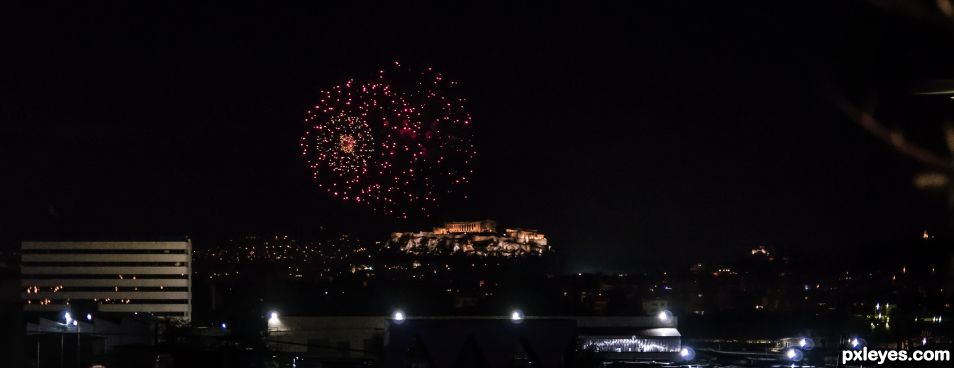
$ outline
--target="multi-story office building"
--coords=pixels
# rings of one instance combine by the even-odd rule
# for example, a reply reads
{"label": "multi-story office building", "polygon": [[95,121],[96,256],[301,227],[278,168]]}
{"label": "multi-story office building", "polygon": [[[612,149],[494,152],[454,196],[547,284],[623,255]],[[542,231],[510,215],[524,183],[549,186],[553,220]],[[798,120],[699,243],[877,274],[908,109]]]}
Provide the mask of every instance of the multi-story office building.
{"label": "multi-story office building", "polygon": [[186,321],[191,320],[191,241],[182,241],[132,242],[23,242],[21,259],[22,291],[25,312],[53,312],[74,311],[74,317],[79,313],[145,313],[160,317],[170,317]]}

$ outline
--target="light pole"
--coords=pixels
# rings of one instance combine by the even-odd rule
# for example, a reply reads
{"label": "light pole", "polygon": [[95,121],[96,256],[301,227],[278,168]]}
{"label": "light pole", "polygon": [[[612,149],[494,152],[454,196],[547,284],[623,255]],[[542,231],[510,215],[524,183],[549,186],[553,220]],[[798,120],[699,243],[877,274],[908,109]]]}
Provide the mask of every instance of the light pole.
{"label": "light pole", "polygon": [[77,322],[78,321],[74,320],[74,326],[76,326],[76,337],[77,341],[76,358],[76,366],[77,368],[81,368],[80,366],[80,362],[81,342],[80,344],[81,338],[80,327]]}
{"label": "light pole", "polygon": [[[61,331],[60,335],[61,339],[60,350],[60,367],[63,368],[64,364],[64,339],[65,331]],[[69,325],[72,321],[72,317],[68,311],[64,313],[64,319],[66,322],[64,325],[67,332],[70,326]]]}
{"label": "light pole", "polygon": [[36,349],[36,364],[37,368],[41,367],[40,366],[40,340],[41,336],[39,327],[39,323],[37,323],[37,331],[36,338],[37,342]]}

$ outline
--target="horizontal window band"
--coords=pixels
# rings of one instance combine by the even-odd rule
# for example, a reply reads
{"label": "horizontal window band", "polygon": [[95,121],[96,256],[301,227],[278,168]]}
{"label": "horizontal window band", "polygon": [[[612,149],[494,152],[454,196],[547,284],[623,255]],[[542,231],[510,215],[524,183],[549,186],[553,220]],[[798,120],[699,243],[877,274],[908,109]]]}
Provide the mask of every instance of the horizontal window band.
{"label": "horizontal window band", "polygon": [[170,250],[175,249],[179,250],[188,249],[192,246],[187,242],[111,242],[107,241],[103,242],[97,242],[25,242],[21,243],[21,250],[56,249],[116,249],[120,250],[133,249],[157,249],[161,250],[166,249]]}
{"label": "horizontal window band", "polygon": [[[163,313],[188,313],[190,310],[190,306],[186,304],[101,304],[96,306],[98,312],[113,313],[135,313],[133,312],[154,314]],[[35,304],[23,304],[23,308],[25,312],[53,312],[60,313],[69,307],[64,304],[50,304],[42,305],[34,303]]]}
{"label": "horizontal window band", "polygon": [[[128,292],[140,291],[147,292],[154,291],[158,292],[185,291],[189,291],[188,287],[147,286],[70,286],[68,287],[64,286],[57,291],[60,292],[82,292],[86,291],[93,292]],[[38,285],[38,293],[53,292],[50,286],[39,287]],[[27,292],[27,294],[35,294],[36,292]]]}
{"label": "horizontal window band", "polygon": [[112,291],[61,291],[57,292],[21,293],[22,300],[42,300],[46,299],[55,300],[73,300],[116,299],[139,299],[162,300],[172,300],[189,299],[191,294],[187,291],[175,291],[171,292],[161,291],[122,291],[118,292]]}
{"label": "horizontal window band", "polygon": [[[189,299],[132,299],[128,298],[112,299],[108,302],[101,300],[97,301],[80,299],[74,299],[70,300],[70,305],[90,304],[106,306],[104,305],[189,305]],[[41,305],[40,302],[43,299],[29,299],[24,301],[24,305]],[[66,305],[64,300],[58,299],[56,300],[51,300],[47,305]],[[129,303],[121,302],[125,299],[129,299]]]}
{"label": "horizontal window band", "polygon": [[23,249],[20,254],[186,254],[188,250],[184,249]]}
{"label": "horizontal window band", "polygon": [[21,266],[21,275],[51,274],[55,275],[78,274],[114,274],[118,275],[122,274],[129,275],[158,274],[186,274],[190,271],[188,267],[163,267],[115,266],[88,266],[84,267],[70,266]]}
{"label": "horizontal window band", "polygon": [[188,265],[187,262],[52,262],[32,261],[30,262],[22,262],[21,266],[57,267],[184,267]]}
{"label": "horizontal window band", "polygon": [[186,254],[25,254],[21,256],[21,263],[32,262],[192,262],[191,256]]}
{"label": "horizontal window band", "polygon": [[24,275],[25,280],[63,279],[70,279],[79,280],[83,279],[98,280],[106,279],[125,280],[156,279],[184,280],[188,278],[188,274],[183,275],[179,274],[122,274],[122,277],[115,273],[113,274],[34,274]]}
{"label": "horizontal window band", "polygon": [[189,280],[184,278],[179,278],[173,279],[169,278],[157,279],[148,278],[124,279],[118,279],[114,275],[107,279],[92,279],[87,277],[78,279],[61,278],[43,279],[31,278],[33,279],[22,279],[20,283],[21,287],[33,287],[46,288],[59,286],[66,287],[144,287],[157,287],[162,286],[167,288],[172,287],[185,287],[189,286]]}

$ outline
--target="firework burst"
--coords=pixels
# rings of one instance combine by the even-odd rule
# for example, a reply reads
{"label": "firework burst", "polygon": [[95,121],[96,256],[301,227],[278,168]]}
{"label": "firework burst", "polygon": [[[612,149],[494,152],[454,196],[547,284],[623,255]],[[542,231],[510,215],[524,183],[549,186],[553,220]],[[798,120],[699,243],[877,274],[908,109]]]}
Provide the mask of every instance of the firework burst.
{"label": "firework burst", "polygon": [[364,83],[351,81],[322,92],[319,102],[305,113],[306,129],[301,139],[302,151],[318,186],[334,197],[367,205],[374,210],[404,218],[413,213],[421,213],[425,215],[449,195],[463,195],[463,187],[470,182],[475,149],[472,139],[471,117],[464,107],[465,100],[455,94],[457,83],[430,69],[417,70],[394,63],[390,69],[380,70],[376,78]]}

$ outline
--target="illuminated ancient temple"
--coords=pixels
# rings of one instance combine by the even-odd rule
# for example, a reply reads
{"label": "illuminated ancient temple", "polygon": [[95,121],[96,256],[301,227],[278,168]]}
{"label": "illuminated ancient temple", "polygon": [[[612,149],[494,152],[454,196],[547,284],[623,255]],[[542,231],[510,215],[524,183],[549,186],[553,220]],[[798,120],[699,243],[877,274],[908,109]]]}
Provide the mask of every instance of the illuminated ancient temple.
{"label": "illuminated ancient temple", "polygon": [[483,220],[479,221],[469,221],[445,222],[443,227],[436,227],[432,230],[434,234],[474,233],[492,233],[496,232],[496,222],[492,220]]}
{"label": "illuminated ancient temple", "polygon": [[493,256],[511,256],[533,254],[543,254],[550,250],[545,235],[537,230],[517,228],[507,228],[502,235],[496,231],[496,222],[492,220],[481,220],[479,221],[467,221],[445,222],[443,226],[433,228],[433,231],[409,232],[398,232],[392,233],[389,243],[406,252],[418,254],[427,253],[460,253]]}

